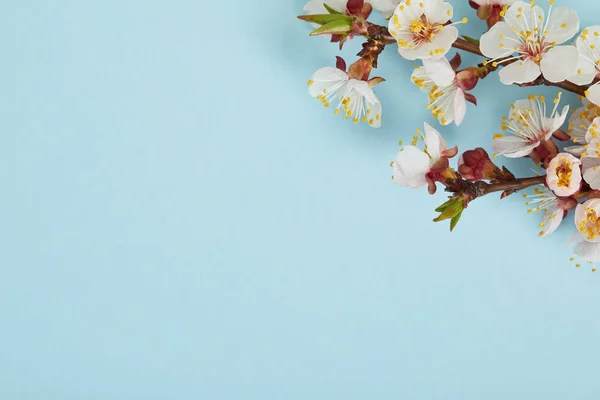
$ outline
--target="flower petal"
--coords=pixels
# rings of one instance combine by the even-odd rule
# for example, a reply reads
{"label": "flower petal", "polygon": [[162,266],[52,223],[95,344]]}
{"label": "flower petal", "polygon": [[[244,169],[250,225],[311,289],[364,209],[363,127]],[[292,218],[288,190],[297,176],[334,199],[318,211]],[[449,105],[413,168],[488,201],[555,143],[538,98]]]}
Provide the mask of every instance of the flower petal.
{"label": "flower petal", "polygon": [[417,148],[412,146],[407,146],[396,156],[393,167],[393,176],[394,182],[404,187],[417,188],[427,185],[426,175],[429,171],[431,167],[429,156]]}
{"label": "flower petal", "polygon": [[594,104],[598,106],[600,106],[600,83],[597,83],[592,86],[585,92],[586,96],[587,99]]}
{"label": "flower petal", "polygon": [[507,56],[515,52],[515,43],[519,42],[517,34],[513,31],[508,23],[504,22],[498,22],[487,32],[482,35],[480,42],[480,51],[486,56],[494,59]]}
{"label": "flower petal", "polygon": [[437,130],[432,127],[427,123],[424,124],[425,132],[425,138],[426,148],[431,158],[431,162],[433,163],[437,162],[440,158],[443,151],[447,149],[447,145],[445,139],[441,136]]}
{"label": "flower petal", "polygon": [[577,66],[579,59],[579,54],[577,50],[574,46],[555,46],[548,51],[542,58],[540,67],[543,74],[546,79],[551,82],[561,82],[567,79],[567,77],[572,76],[577,70]]}
{"label": "flower petal", "polygon": [[536,63],[529,59],[515,62],[501,69],[499,73],[501,82],[506,85],[511,85],[515,83],[526,83],[531,82],[538,78],[541,74],[540,67]]}
{"label": "flower petal", "polygon": [[514,3],[506,12],[504,19],[509,25],[517,29],[517,32],[526,31],[539,31],[544,21],[545,13],[541,7],[530,3],[519,0]]}
{"label": "flower petal", "polygon": [[595,243],[586,241],[582,241],[574,248],[574,253],[583,260],[587,262],[594,263],[600,261],[600,243]]}
{"label": "flower petal", "polygon": [[455,94],[454,103],[454,123],[458,126],[462,123],[466,114],[466,99],[463,90],[459,88]]}
{"label": "flower petal", "polygon": [[367,98],[367,116],[369,125],[374,128],[378,128],[381,126],[382,116],[382,107],[380,102],[376,96],[375,98],[376,102],[370,102]]}
{"label": "flower petal", "polygon": [[561,128],[569,114],[570,105],[566,105],[560,114],[557,113],[555,117],[549,118],[543,117],[543,125],[548,131],[545,137],[546,140],[549,140],[556,131]]}
{"label": "flower petal", "polygon": [[595,64],[591,63],[586,57],[581,54],[578,49],[578,61],[576,69],[567,79],[569,81],[578,85],[587,85],[591,83],[594,79],[597,73],[596,69]]}
{"label": "flower petal", "polygon": [[436,56],[441,56],[447,54],[450,49],[455,41],[457,40],[459,33],[458,29],[454,26],[445,26],[434,38],[430,44],[434,46],[433,51]]}
{"label": "flower petal", "polygon": [[439,58],[435,58],[423,60],[423,65],[426,73],[437,86],[443,87],[451,85],[455,78],[456,74],[450,65],[449,61],[444,56]]}
{"label": "flower petal", "polygon": [[427,73],[424,67],[416,66],[411,76],[411,81],[423,92],[429,93],[434,84],[430,77]]}
{"label": "flower petal", "polygon": [[543,237],[550,235],[559,227],[563,220],[566,212],[559,207],[554,207],[553,209],[549,209],[544,215],[542,222],[542,230],[539,235]]}
{"label": "flower petal", "polygon": [[567,7],[558,6],[560,7],[554,7],[549,18],[548,24],[546,29],[548,33],[545,37],[545,42],[560,44],[564,43],[575,36],[579,32],[580,26],[579,18],[576,12]]}
{"label": "flower petal", "polygon": [[330,91],[337,87],[337,91],[345,83],[348,81],[348,75],[342,70],[332,67],[325,67],[316,71],[309,82],[309,93],[313,98],[323,94],[323,90]]}
{"label": "flower petal", "polygon": [[539,142],[532,143],[528,140],[517,136],[511,135],[512,136],[502,137],[494,140],[492,147],[499,153],[509,158],[517,158],[524,157],[530,154],[539,144]]}
{"label": "flower petal", "polygon": [[596,190],[600,190],[600,160],[597,158],[584,158],[584,168],[583,179],[589,184],[592,189]]}
{"label": "flower petal", "polygon": [[564,148],[564,151],[569,153],[575,156],[579,157],[585,152],[586,148],[583,146],[569,146]]}
{"label": "flower petal", "polygon": [[428,22],[432,23],[436,23],[443,24],[450,20],[453,15],[453,6],[447,2],[440,0],[425,0],[424,3],[425,9],[425,13],[427,17]]}

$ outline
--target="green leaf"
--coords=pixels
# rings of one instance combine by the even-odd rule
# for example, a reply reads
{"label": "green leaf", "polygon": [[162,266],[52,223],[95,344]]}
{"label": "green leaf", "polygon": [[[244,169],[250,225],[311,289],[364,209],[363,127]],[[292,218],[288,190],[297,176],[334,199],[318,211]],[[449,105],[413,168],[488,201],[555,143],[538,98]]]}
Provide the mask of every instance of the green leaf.
{"label": "green leaf", "polygon": [[342,15],[344,14],[332,8],[328,5],[324,3],[324,6],[330,14],[335,14]]}
{"label": "green leaf", "polygon": [[352,22],[350,18],[342,17],[325,24],[311,32],[309,36],[313,36],[327,34],[346,34],[350,31],[352,26]]}
{"label": "green leaf", "polygon": [[439,207],[435,209],[435,212],[442,212],[451,205],[455,200],[456,199],[452,198],[446,202]]}
{"label": "green leaf", "polygon": [[451,219],[450,229],[451,233],[455,228],[459,221],[462,215],[462,210],[460,213],[456,215]]}
{"label": "green leaf", "polygon": [[343,20],[352,21],[348,16],[335,14],[315,14],[311,15],[301,15],[296,17],[307,22],[315,23],[320,25],[324,25],[338,20]]}

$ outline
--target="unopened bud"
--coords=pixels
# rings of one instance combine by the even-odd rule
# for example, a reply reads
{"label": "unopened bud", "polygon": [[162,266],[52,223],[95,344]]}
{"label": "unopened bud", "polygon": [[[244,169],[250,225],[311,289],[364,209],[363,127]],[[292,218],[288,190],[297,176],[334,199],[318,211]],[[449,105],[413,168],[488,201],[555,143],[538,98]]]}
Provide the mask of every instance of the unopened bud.
{"label": "unopened bud", "polygon": [[501,171],[491,160],[487,152],[482,148],[479,148],[465,152],[460,158],[458,162],[458,171],[465,179],[470,180],[493,179],[497,179],[499,174]]}
{"label": "unopened bud", "polygon": [[467,91],[471,90],[476,87],[479,79],[479,68],[470,67],[457,72],[456,79],[458,85],[463,91]]}

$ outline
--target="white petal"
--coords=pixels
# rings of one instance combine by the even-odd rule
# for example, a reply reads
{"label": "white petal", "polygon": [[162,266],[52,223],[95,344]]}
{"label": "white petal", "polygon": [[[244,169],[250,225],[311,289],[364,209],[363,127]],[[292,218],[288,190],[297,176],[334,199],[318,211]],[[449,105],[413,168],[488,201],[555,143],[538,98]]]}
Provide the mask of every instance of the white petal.
{"label": "white petal", "polygon": [[544,38],[546,42],[560,44],[564,43],[575,36],[579,32],[580,26],[579,18],[576,12],[567,7],[558,6],[553,9],[549,19],[547,29],[548,33]]}
{"label": "white petal", "polygon": [[[586,162],[586,166],[587,168],[583,174],[583,179],[589,184],[592,189],[596,190],[600,190],[600,168],[597,166],[591,167],[590,163]],[[586,158],[583,159],[586,160]]]}
{"label": "white petal", "polygon": [[419,59],[424,59],[432,57],[430,54],[433,50],[433,46],[431,46],[431,43],[424,43],[426,44],[421,44],[411,49],[407,47],[398,47],[398,51],[401,56],[406,59],[411,61]]}
{"label": "white petal", "polygon": [[585,140],[588,144],[595,140],[593,139],[598,139],[600,135],[600,117],[595,117],[591,122],[586,132],[585,136]]}
{"label": "white petal", "polygon": [[587,61],[589,65],[584,71],[589,71],[589,66],[591,66],[595,69],[597,69],[595,62],[598,61],[598,49],[600,49],[600,25],[597,25],[586,28],[581,35],[577,38],[576,42],[576,46],[582,58]]}
{"label": "white petal", "polygon": [[400,6],[395,9],[394,14],[390,20],[390,32],[394,29],[400,29],[397,25],[405,26],[409,26],[411,22],[416,19],[420,19],[424,12],[424,6],[422,2],[418,1],[413,1],[409,4],[404,0],[400,5]]}
{"label": "white petal", "polygon": [[376,101],[372,103],[367,100],[367,116],[369,125],[374,128],[378,128],[381,126],[382,116],[382,109],[381,104],[375,96]]}
{"label": "white petal", "polygon": [[356,90],[361,96],[363,96],[368,103],[379,103],[379,101],[373,90],[368,83],[368,82],[360,80],[354,79],[350,79],[348,83],[349,88]]}
{"label": "white petal", "polygon": [[543,125],[548,131],[545,137],[546,140],[549,140],[556,131],[561,128],[569,114],[569,110],[570,106],[566,105],[560,114],[557,113],[554,118],[549,118],[543,117]]}
{"label": "white petal", "polygon": [[515,101],[513,105],[515,106],[513,108],[512,105],[509,111],[509,119],[515,119],[515,120],[519,118],[521,113],[525,113],[527,109],[531,110],[534,106],[535,108],[535,103],[532,104],[532,101],[528,99],[520,99],[516,101]]}
{"label": "white petal", "polygon": [[492,147],[499,153],[509,158],[517,158],[524,157],[530,154],[540,143],[538,142],[531,143],[530,141],[516,136],[508,136],[500,138],[494,140]]}
{"label": "white petal", "polygon": [[393,14],[395,9],[402,0],[370,0],[370,3],[373,7],[377,11],[381,12],[382,16],[387,19]]}
{"label": "white petal", "polygon": [[541,7],[519,0],[514,3],[506,12],[504,19],[508,24],[517,29],[517,32],[526,31],[532,31],[541,30],[543,23],[544,23],[545,13]]}
{"label": "white petal", "polygon": [[309,84],[309,93],[313,98],[323,94],[323,90],[329,91],[337,87],[337,91],[341,85],[348,81],[348,75],[342,70],[332,67],[325,67],[316,71],[313,75]]}
{"label": "white petal", "polygon": [[550,209],[543,217],[543,225],[542,230],[540,236],[544,237],[549,235],[553,233],[560,225],[563,220],[565,215],[565,211],[558,207],[554,207],[554,209]]}
{"label": "white petal", "polygon": [[442,0],[426,0],[424,3],[425,9],[425,13],[427,17],[427,21],[431,23],[435,23],[444,24],[452,18],[453,14],[453,9],[452,5]]}
{"label": "white petal", "polygon": [[587,262],[594,263],[600,261],[600,243],[594,243],[585,241],[581,241],[574,249],[574,253],[583,260]]}
{"label": "white petal", "polygon": [[600,83],[596,83],[596,84],[590,87],[586,92],[586,97],[589,101],[598,106],[600,106]]}
{"label": "white petal", "polygon": [[466,114],[466,109],[467,107],[466,103],[466,99],[463,90],[459,88],[455,96],[454,103],[454,123],[458,126],[462,123]]}
{"label": "white petal", "polygon": [[434,84],[430,77],[426,72],[424,67],[416,66],[411,76],[411,81],[423,92],[429,93]]}
{"label": "white petal", "polygon": [[518,37],[516,33],[510,29],[510,25],[505,22],[498,22],[487,32],[481,37],[480,44],[480,50],[487,57],[495,59],[509,55],[515,52],[514,48],[518,42]]}
{"label": "white petal", "polygon": [[587,85],[591,83],[594,79],[597,73],[595,65],[591,62],[584,56],[578,52],[578,61],[576,69],[567,79],[569,81],[578,85]]}
{"label": "white petal", "polygon": [[436,56],[442,56],[448,53],[454,42],[457,40],[459,33],[458,29],[454,26],[445,26],[434,38],[431,43]]}
{"label": "white petal", "polygon": [[514,62],[500,70],[499,74],[501,82],[506,85],[511,85],[515,83],[525,83],[532,82],[540,76],[541,72],[539,67],[536,63],[529,59],[526,60]]}
{"label": "white petal", "polygon": [[425,137],[426,147],[429,154],[433,163],[440,159],[442,152],[447,149],[447,145],[444,139],[437,130],[432,127],[427,123],[424,124],[425,132]]}
{"label": "white petal", "polygon": [[456,74],[450,65],[449,61],[444,57],[439,58],[435,58],[431,59],[423,60],[423,64],[426,73],[437,86],[443,87],[451,85],[455,78]]}
{"label": "white petal", "polygon": [[575,156],[579,157],[585,152],[586,148],[583,146],[569,146],[564,148],[564,151],[569,153]]}
{"label": "white petal", "polygon": [[583,204],[578,204],[575,210],[574,217],[575,225],[577,226],[585,219],[586,215],[586,210],[588,202],[587,202]]}
{"label": "white petal", "polygon": [[427,185],[426,175],[429,171],[431,166],[429,156],[417,148],[412,146],[406,146],[395,158],[393,169],[393,176],[394,182],[402,186],[407,187],[415,188]]}
{"label": "white petal", "polygon": [[573,46],[557,46],[550,49],[542,58],[540,67],[542,73],[547,80],[551,82],[561,82],[577,72],[577,67],[579,56],[577,49]]}

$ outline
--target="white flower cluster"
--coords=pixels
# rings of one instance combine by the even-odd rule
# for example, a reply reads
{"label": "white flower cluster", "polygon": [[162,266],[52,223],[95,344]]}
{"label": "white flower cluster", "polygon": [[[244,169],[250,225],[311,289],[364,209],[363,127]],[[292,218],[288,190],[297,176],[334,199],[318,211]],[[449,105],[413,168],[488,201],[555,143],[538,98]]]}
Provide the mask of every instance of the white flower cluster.
{"label": "white flower cluster", "polygon": [[[468,102],[476,104],[476,98],[468,92],[476,86],[478,81],[497,69],[500,81],[507,85],[517,84],[531,86],[545,84],[558,85],[581,94],[581,107],[571,111],[568,105],[561,108],[561,92],[550,102],[542,96],[531,96],[511,104],[508,116],[501,120],[502,133],[494,134],[492,145],[497,154],[510,158],[528,157],[545,171],[539,177],[521,180],[524,186],[511,186],[510,182],[518,182],[507,169],[496,166],[482,148],[460,157],[458,172],[449,167],[449,160],[458,154],[458,148],[450,149],[438,131],[428,124],[413,139],[412,145],[403,147],[392,164],[394,181],[399,185],[413,188],[428,186],[431,194],[435,192],[437,183],[443,183],[450,192],[463,194],[457,182],[489,182],[508,195],[524,188],[539,185],[532,194],[526,195],[529,212],[543,211],[540,236],[546,236],[554,232],[572,210],[577,233],[573,238],[576,256],[589,263],[600,263],[600,25],[581,29],[578,14],[568,7],[554,6],[554,0],[550,0],[546,10],[531,0],[469,0],[480,18],[487,20],[489,30],[480,37],[478,49],[471,51],[489,58],[480,66],[459,70],[460,56],[447,60],[450,49],[460,41],[457,25],[468,22],[465,17],[453,23],[453,6],[444,0],[359,0],[360,5],[368,4],[388,19],[386,43],[397,44],[398,53],[407,60],[419,60],[421,65],[415,67],[411,80],[420,90],[428,94],[427,107],[441,125],[460,124],[464,120]],[[381,104],[372,88],[383,78],[368,78],[374,63],[367,68],[361,63],[360,68],[328,67],[319,69],[309,81],[309,93],[327,107],[334,106],[335,113],[342,114],[356,123],[363,121],[376,128],[381,126]],[[325,8],[322,0],[311,0],[304,9],[308,14],[344,13],[352,0],[330,0]],[[452,218],[454,227],[464,209],[473,198],[453,198],[438,209],[442,211],[441,219]],[[360,17],[356,30],[348,31],[348,35],[368,35],[380,31],[362,30],[366,21]],[[555,140],[571,142],[560,151]],[[425,144],[423,150],[415,146],[421,138]],[[568,129],[561,130],[568,119]]]}

